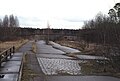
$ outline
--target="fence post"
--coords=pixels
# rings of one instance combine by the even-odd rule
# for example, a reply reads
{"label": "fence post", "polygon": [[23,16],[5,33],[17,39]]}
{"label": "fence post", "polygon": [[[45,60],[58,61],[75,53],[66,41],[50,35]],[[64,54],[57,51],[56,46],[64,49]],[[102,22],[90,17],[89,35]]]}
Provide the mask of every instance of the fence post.
{"label": "fence post", "polygon": [[11,55],[12,53],[12,48],[10,48],[10,58],[13,56]]}
{"label": "fence post", "polygon": [[13,46],[13,53],[15,53],[15,46]]}
{"label": "fence post", "polygon": [[8,57],[7,52],[6,50],[5,55],[6,55],[5,58],[6,56],[5,61],[7,61],[7,57],[8,59],[7,55]]}
{"label": "fence post", "polygon": [[1,59],[2,59],[0,54],[0,68],[1,66]]}

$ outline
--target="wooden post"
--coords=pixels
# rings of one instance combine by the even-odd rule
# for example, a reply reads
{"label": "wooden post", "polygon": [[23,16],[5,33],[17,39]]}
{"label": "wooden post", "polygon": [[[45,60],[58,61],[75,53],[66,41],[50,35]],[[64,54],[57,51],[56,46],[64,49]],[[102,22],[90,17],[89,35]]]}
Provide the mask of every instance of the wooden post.
{"label": "wooden post", "polygon": [[0,54],[0,68],[1,66],[1,62],[2,64],[1,59],[2,59]]}
{"label": "wooden post", "polygon": [[12,53],[12,48],[10,48],[10,58],[13,56],[11,55]]}
{"label": "wooden post", "polygon": [[15,46],[13,46],[13,53],[15,53]]}
{"label": "wooden post", "polygon": [[5,55],[6,59],[5,57],[5,61],[7,61],[8,55],[7,56],[7,51],[6,49]]}

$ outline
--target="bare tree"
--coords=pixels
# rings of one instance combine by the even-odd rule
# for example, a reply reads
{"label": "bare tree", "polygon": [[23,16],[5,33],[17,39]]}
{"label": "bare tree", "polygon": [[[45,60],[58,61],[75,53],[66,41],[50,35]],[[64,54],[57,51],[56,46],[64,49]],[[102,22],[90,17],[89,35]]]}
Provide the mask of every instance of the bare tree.
{"label": "bare tree", "polygon": [[6,16],[3,18],[3,27],[8,27],[9,26],[9,22],[8,15],[4,15]]}
{"label": "bare tree", "polygon": [[15,27],[15,19],[13,15],[10,15],[9,18],[9,27]]}
{"label": "bare tree", "polygon": [[0,27],[2,27],[2,19],[0,19]]}
{"label": "bare tree", "polygon": [[15,27],[19,27],[19,21],[17,16],[15,16]]}

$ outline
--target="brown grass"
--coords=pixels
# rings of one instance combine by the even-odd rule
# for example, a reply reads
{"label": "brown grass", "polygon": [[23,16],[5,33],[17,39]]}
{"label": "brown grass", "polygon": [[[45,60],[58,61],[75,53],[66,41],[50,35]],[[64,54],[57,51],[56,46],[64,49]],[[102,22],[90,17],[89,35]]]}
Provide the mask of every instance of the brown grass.
{"label": "brown grass", "polygon": [[29,40],[22,39],[20,40],[12,41],[0,42],[0,51],[2,51],[10,47],[15,46],[16,50],[20,47]]}
{"label": "brown grass", "polygon": [[36,48],[36,43],[34,41],[32,44],[32,52],[35,53],[36,53],[37,47]]}
{"label": "brown grass", "polygon": [[33,77],[41,76],[41,75],[34,72],[28,65],[30,64],[29,59],[29,54],[27,52],[24,57],[23,64],[22,72],[22,76],[21,81],[31,81],[31,79],[35,78]]}
{"label": "brown grass", "polygon": [[92,53],[95,48],[95,44],[88,44],[82,41],[81,42],[75,41],[58,41],[56,42],[62,45],[74,48],[80,50],[82,54],[83,52],[85,54],[90,53],[91,55],[91,51]]}

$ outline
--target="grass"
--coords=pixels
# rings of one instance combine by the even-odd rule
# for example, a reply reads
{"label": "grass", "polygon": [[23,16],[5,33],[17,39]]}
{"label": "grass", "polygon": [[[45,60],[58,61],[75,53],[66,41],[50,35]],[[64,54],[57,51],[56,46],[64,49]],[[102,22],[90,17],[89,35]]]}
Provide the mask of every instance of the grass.
{"label": "grass", "polygon": [[22,76],[21,81],[31,81],[31,79],[35,78],[33,77],[42,76],[40,74],[36,73],[31,69],[30,68],[28,65],[31,63],[29,61],[30,57],[29,59],[29,54],[27,52],[24,57],[23,64],[22,72]]}
{"label": "grass", "polygon": [[89,47],[88,44],[82,42],[72,41],[55,41],[58,43],[62,45],[74,48],[80,50],[82,54],[83,53],[86,54],[91,53],[94,49],[94,44],[89,44]]}
{"label": "grass", "polygon": [[25,54],[23,62],[22,77],[21,81],[29,81],[29,77],[31,77],[27,74],[31,74],[32,71],[27,67],[28,62],[27,61],[27,54]]}
{"label": "grass", "polygon": [[32,44],[32,52],[34,53],[38,52],[37,51],[36,43],[34,41]]}
{"label": "grass", "polygon": [[10,47],[15,46],[16,50],[20,48],[23,44],[24,44],[29,40],[23,39],[19,40],[11,41],[1,42],[0,43],[0,51],[2,51]]}

